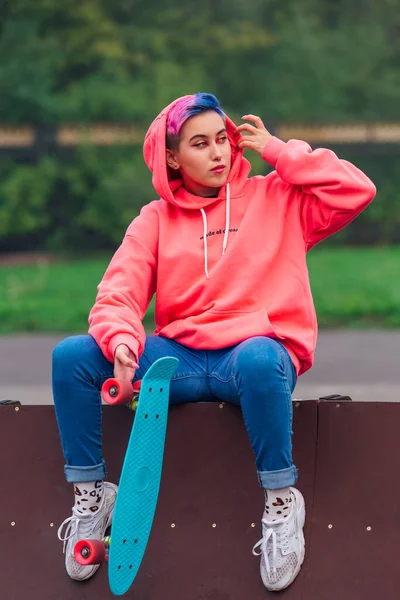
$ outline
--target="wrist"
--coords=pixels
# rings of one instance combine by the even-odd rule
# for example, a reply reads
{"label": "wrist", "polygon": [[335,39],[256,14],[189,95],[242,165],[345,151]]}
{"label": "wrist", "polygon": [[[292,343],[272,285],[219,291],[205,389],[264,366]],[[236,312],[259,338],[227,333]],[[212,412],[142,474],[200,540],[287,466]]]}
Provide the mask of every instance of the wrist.
{"label": "wrist", "polygon": [[133,336],[125,334],[117,334],[110,339],[108,346],[108,351],[112,362],[114,361],[115,355],[116,350],[118,346],[123,345],[127,347],[132,353],[134,362],[138,362],[139,347],[139,343],[137,339]]}
{"label": "wrist", "polygon": [[271,136],[267,142],[264,147],[261,155],[263,160],[267,161],[271,166],[275,167],[278,161],[279,156],[281,152],[285,146],[285,142],[274,136]]}

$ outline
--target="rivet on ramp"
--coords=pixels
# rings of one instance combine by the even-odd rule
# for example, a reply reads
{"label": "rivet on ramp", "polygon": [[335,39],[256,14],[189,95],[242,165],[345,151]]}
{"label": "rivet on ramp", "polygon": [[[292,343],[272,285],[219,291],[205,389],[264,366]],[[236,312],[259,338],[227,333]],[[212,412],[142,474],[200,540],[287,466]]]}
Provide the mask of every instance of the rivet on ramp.
{"label": "rivet on ramp", "polygon": [[366,530],[367,528],[367,531],[371,531],[372,529],[372,527],[371,526],[367,526]]}
{"label": "rivet on ramp", "polygon": [[15,411],[18,412],[19,411],[19,407],[17,407],[19,406],[15,407]]}
{"label": "rivet on ramp", "polygon": [[255,522],[251,523],[251,527],[254,528],[255,527],[255,523],[253,523]]}
{"label": "rivet on ramp", "polygon": [[216,523],[213,523],[212,526],[214,528],[218,527],[217,526]]}
{"label": "rivet on ramp", "polygon": [[50,524],[50,527],[54,527],[54,523],[52,521]]}
{"label": "rivet on ramp", "polygon": [[172,523],[171,526],[171,528],[175,528],[175,523]]}
{"label": "rivet on ramp", "polygon": [[11,522],[11,525],[12,527],[15,526],[16,523],[14,522],[15,521]]}
{"label": "rivet on ramp", "polygon": [[330,523],[328,526],[329,529],[332,529],[333,527],[332,523],[331,525]]}
{"label": "rivet on ramp", "polygon": [[219,408],[222,409],[224,405],[223,404],[222,402],[220,405],[219,403]]}
{"label": "rivet on ramp", "polygon": [[340,403],[337,403],[336,406],[338,408],[340,408]]}

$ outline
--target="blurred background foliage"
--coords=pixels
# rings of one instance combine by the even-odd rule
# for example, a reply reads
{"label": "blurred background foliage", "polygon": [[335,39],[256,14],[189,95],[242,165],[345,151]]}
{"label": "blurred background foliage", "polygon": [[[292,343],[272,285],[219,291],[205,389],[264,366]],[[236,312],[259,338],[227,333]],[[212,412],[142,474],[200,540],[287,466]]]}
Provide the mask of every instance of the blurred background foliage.
{"label": "blurred background foliage", "polygon": [[[398,0],[358,0],[357,4],[342,0],[256,0],[156,0],[15,0],[0,5],[0,124],[28,124],[51,129],[62,123],[136,123],[144,132],[161,109],[179,95],[205,90],[217,95],[226,111],[237,121],[247,112],[259,114],[272,131],[275,123],[329,123],[399,121],[400,91],[400,8]],[[56,151],[39,153],[35,161],[0,155],[0,251],[23,250],[50,250],[82,254],[115,248],[130,221],[137,215],[142,205],[157,197],[151,185],[151,175],[144,164],[141,145],[106,147],[82,146],[61,157]],[[341,157],[350,159],[370,176],[379,189],[377,200],[353,224],[329,240],[330,244],[384,245],[400,242],[400,174],[397,155],[348,154],[341,152]],[[270,167],[250,154],[254,173],[267,173]]]}

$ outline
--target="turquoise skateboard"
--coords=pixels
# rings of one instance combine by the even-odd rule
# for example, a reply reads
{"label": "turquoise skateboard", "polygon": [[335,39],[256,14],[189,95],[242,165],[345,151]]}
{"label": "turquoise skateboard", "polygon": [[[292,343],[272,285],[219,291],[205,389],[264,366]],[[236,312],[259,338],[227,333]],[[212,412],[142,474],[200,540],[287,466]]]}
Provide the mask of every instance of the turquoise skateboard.
{"label": "turquoise skateboard", "polygon": [[[123,465],[113,517],[111,536],[100,540],[80,540],[75,547],[75,558],[81,564],[96,564],[108,557],[108,573],[110,588],[113,594],[122,595],[130,588],[136,576],[144,555],[153,522],[160,485],[168,412],[170,382],[179,362],[176,358],[167,357],[157,360],[148,370],[141,383],[134,421]],[[129,404],[131,408],[135,408],[135,396],[138,392],[138,386],[133,390],[131,385],[126,386],[117,380],[109,379],[102,387],[102,398],[112,404],[121,403]]]}

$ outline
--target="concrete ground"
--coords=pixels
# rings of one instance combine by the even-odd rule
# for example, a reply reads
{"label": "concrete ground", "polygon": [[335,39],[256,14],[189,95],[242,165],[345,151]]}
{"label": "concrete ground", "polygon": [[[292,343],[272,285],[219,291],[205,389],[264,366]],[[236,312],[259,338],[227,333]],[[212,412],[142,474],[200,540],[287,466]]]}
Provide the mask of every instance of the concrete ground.
{"label": "concrete ground", "polygon": [[[342,331],[323,331],[319,334],[314,367],[299,379],[293,396],[299,399],[314,399],[326,394],[337,393],[349,395],[356,401],[400,401],[400,330],[356,331],[340,330]],[[15,336],[0,336],[0,400],[6,399],[19,400],[24,404],[52,404],[51,381],[51,355],[53,347],[65,336],[61,335],[17,335]]]}

